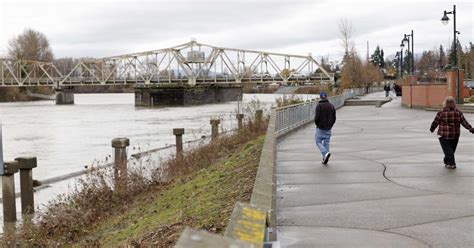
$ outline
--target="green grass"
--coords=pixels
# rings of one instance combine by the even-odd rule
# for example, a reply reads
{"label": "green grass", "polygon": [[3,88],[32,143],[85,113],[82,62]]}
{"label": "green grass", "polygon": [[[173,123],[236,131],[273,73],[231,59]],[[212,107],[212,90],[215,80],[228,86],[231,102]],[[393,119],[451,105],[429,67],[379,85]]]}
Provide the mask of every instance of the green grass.
{"label": "green grass", "polygon": [[93,235],[83,239],[77,246],[92,245],[99,245],[103,247],[113,247],[131,245],[140,245],[160,247],[170,247],[176,242],[185,226],[203,229],[216,233],[223,233],[236,201],[248,202],[252,191],[260,155],[263,144],[264,135],[257,139],[246,144],[223,160],[191,174],[177,179],[167,186],[154,192],[150,192],[141,197],[123,213],[109,219],[92,231]]}

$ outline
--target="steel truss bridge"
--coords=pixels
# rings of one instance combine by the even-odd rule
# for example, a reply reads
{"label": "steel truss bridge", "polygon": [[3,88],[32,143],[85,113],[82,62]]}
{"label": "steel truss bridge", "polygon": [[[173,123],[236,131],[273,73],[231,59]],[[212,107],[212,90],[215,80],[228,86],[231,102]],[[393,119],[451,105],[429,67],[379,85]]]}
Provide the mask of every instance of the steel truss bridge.
{"label": "steel truss bridge", "polygon": [[[61,73],[53,63],[27,60],[17,60],[6,58],[0,58],[0,87],[19,86],[51,86],[57,88],[72,86],[95,85],[119,85],[130,84],[141,85],[179,83],[193,86],[197,84],[258,82],[265,83],[280,82],[284,84],[291,82],[327,81],[334,82],[334,74],[327,72],[310,54],[303,56],[241,49],[217,47],[196,42],[191,40],[190,42],[169,48],[102,58],[98,59],[84,59],[75,65],[69,73]],[[315,73],[319,67],[321,73]]]}

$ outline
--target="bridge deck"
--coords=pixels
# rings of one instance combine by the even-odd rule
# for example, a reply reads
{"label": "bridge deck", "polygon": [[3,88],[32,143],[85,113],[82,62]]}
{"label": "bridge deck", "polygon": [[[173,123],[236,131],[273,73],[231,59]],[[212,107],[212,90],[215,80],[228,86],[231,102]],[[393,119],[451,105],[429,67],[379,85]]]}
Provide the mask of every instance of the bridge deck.
{"label": "bridge deck", "polygon": [[[474,136],[463,129],[456,156],[458,169],[454,170],[445,169],[442,160],[442,153],[436,135],[429,133],[428,129],[435,113],[421,110],[401,109],[399,99],[386,104],[381,108],[370,106],[349,106],[338,110],[338,119],[333,131],[331,146],[332,156],[328,166],[321,165],[321,157],[314,144],[314,124],[309,125],[285,137],[278,143],[277,162],[277,209],[278,237],[283,247],[469,247],[474,243],[474,155]],[[474,124],[474,114],[464,114],[470,123]]]}

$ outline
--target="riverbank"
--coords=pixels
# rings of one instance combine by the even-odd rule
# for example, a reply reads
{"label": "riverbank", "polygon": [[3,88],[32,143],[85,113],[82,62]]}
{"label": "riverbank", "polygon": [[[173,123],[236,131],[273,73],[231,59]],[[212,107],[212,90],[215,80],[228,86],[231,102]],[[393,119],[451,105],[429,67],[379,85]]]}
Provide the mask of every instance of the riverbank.
{"label": "riverbank", "polygon": [[[47,209],[36,216],[35,224],[22,226],[15,236],[4,237],[4,242],[14,242],[18,245],[61,246],[69,245],[84,246],[96,245],[105,246],[117,246],[131,244],[138,244],[148,246],[169,247],[174,243],[185,226],[205,229],[220,234],[224,229],[236,201],[248,202],[252,190],[261,150],[264,129],[252,128],[251,121],[247,126],[250,131],[220,138],[217,142],[213,142],[186,153],[182,160],[170,160],[158,166],[156,161],[144,166],[149,172],[142,170],[130,171],[128,192],[117,196],[111,186],[111,171],[104,171],[92,174],[79,185],[77,192],[61,197],[49,203]],[[174,180],[163,181],[163,175]],[[253,138],[260,136],[257,140]]]}
{"label": "riverbank", "polygon": [[32,96],[27,93],[32,93],[44,95],[54,95],[54,90],[50,87],[0,87],[0,102],[17,102],[30,101],[45,100],[43,99]]}
{"label": "riverbank", "polygon": [[[46,100],[43,98],[39,98],[34,96],[34,94],[38,94],[43,95],[50,96],[54,97],[55,93],[54,89],[50,86],[38,87],[4,87],[0,88],[0,102],[16,102],[31,101]],[[134,93],[134,89],[133,85],[87,85],[83,86],[74,88],[74,93],[79,94],[108,93]]]}

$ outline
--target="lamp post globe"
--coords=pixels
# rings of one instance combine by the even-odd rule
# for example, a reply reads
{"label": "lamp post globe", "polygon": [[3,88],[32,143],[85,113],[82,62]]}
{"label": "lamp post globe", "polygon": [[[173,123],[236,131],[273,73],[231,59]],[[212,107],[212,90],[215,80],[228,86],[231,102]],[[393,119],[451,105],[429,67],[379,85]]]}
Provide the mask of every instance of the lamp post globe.
{"label": "lamp post globe", "polygon": [[402,41],[403,44],[410,42],[409,41],[407,37],[405,36]]}
{"label": "lamp post globe", "polygon": [[450,19],[449,18],[447,15],[447,13],[448,12],[444,11],[444,14],[442,18],[441,19],[442,24],[447,25]]}

